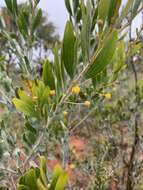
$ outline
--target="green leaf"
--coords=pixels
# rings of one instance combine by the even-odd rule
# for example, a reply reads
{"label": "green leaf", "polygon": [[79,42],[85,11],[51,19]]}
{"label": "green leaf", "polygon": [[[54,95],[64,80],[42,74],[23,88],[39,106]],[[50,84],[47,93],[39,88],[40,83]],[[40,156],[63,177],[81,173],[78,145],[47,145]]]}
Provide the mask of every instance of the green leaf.
{"label": "green leaf", "polygon": [[117,43],[118,34],[117,30],[113,30],[110,34],[108,34],[107,33],[108,37],[105,37],[101,50],[98,55],[94,58],[93,57],[92,64],[88,70],[86,74],[86,78],[92,78],[96,77],[97,74],[103,71],[108,64],[112,62],[111,61],[115,51],[116,41]]}
{"label": "green leaf", "polygon": [[61,62],[59,56],[58,47],[57,44],[53,50],[54,56],[54,68],[56,69],[54,69],[57,80],[57,91],[60,91],[63,86],[63,74]]}
{"label": "green leaf", "polygon": [[26,143],[30,146],[31,146],[36,142],[37,136],[36,134],[30,131],[26,131],[23,135],[23,139],[25,142]]}
{"label": "green leaf", "polygon": [[53,74],[52,67],[51,63],[47,60],[44,61],[43,69],[42,78],[45,84],[45,85],[49,86],[52,90],[55,89],[55,83]]}
{"label": "green leaf", "polygon": [[120,16],[119,15],[119,9],[121,4],[121,0],[116,0],[118,1],[112,0],[110,0],[110,5],[108,15],[108,24],[110,25],[112,22],[113,24],[116,19],[116,17]]}
{"label": "green leaf", "polygon": [[70,15],[72,15],[72,11],[70,3],[70,0],[65,0],[65,5]]}
{"label": "green leaf", "polygon": [[34,104],[31,97],[26,94],[25,91],[18,89],[18,91],[17,92],[20,99],[31,106],[32,107],[34,108]]}
{"label": "green leaf", "polygon": [[119,73],[125,65],[126,52],[125,50],[124,43],[123,41],[119,41],[118,44],[117,49],[116,47],[116,51],[113,58],[113,62],[112,73],[110,76],[110,82],[112,82],[116,80],[118,76]]}
{"label": "green leaf", "polygon": [[12,12],[13,11],[12,6],[12,0],[5,0],[6,5],[9,11]]}
{"label": "green leaf", "polygon": [[32,31],[36,31],[35,30],[38,26],[39,25],[42,18],[42,11],[43,10],[39,9],[36,16],[33,21],[32,26]]}
{"label": "green leaf", "polygon": [[17,15],[18,15],[18,11],[17,0],[13,0],[13,12]]}
{"label": "green leaf", "polygon": [[65,29],[63,42],[62,55],[62,60],[64,64],[66,70],[70,77],[73,78],[75,70],[74,56],[75,52],[75,43],[76,39],[74,35],[73,27],[70,21],[67,21]]}
{"label": "green leaf", "polygon": [[19,29],[22,35],[26,38],[26,37],[28,34],[28,27],[27,18],[27,14],[25,10],[22,10],[18,18],[17,23]]}
{"label": "green leaf", "polygon": [[39,178],[37,181],[38,190],[48,190],[43,184]]}
{"label": "green leaf", "polygon": [[18,185],[17,190],[32,190],[30,188],[24,185]]}
{"label": "green leaf", "polygon": [[31,169],[27,171],[23,177],[22,183],[23,182],[22,184],[20,182],[20,185],[24,185],[26,186],[31,190],[38,190],[37,185],[37,177],[35,171],[35,169]]}
{"label": "green leaf", "polygon": [[98,74],[97,75],[95,78],[92,78],[92,82],[94,87],[98,87],[96,86],[102,84],[107,84],[109,79],[109,77],[107,75],[106,68],[105,70]]}
{"label": "green leaf", "polygon": [[47,167],[46,164],[46,160],[44,156],[41,156],[40,159],[40,176],[42,181],[45,186],[47,185],[47,180],[46,171]]}
{"label": "green leaf", "polygon": [[94,11],[94,13],[92,17],[92,22],[91,31],[93,31],[95,27],[97,21],[98,13],[98,9],[97,7]]}
{"label": "green leaf", "polygon": [[74,0],[73,3],[74,16],[75,15],[77,15],[79,6],[79,0]]}
{"label": "green leaf", "polygon": [[25,123],[25,128],[29,131],[30,131],[34,134],[38,133],[37,132],[35,128],[28,122]]}
{"label": "green leaf", "polygon": [[132,10],[132,16],[136,15],[136,13],[142,1],[143,0],[134,0]]}
{"label": "green leaf", "polygon": [[109,10],[110,0],[105,0],[107,1],[103,0],[100,0],[98,8],[98,19],[102,20],[104,23],[108,15]]}
{"label": "green leaf", "polygon": [[63,170],[60,165],[56,165],[54,169],[52,180],[49,190],[51,190],[55,189],[56,184],[59,177],[63,172]]}
{"label": "green leaf", "polygon": [[31,72],[31,68],[30,63],[27,57],[28,56],[24,56],[24,60],[27,68],[29,71],[30,72]]}
{"label": "green leaf", "polygon": [[25,115],[30,116],[36,116],[35,112],[34,111],[34,107],[30,105],[24,101],[16,98],[15,97],[12,101],[18,111],[23,112]]}
{"label": "green leaf", "polygon": [[58,179],[57,183],[56,184],[55,190],[64,190],[65,187],[68,183],[68,173],[67,172],[63,172]]}
{"label": "green leaf", "polygon": [[91,22],[91,5],[89,1],[87,3],[87,7],[86,14],[84,10],[85,7],[83,3],[81,4],[82,10],[82,17],[83,23],[81,33],[81,40],[82,54],[85,62],[86,59],[89,59],[89,55],[90,43],[90,38]]}

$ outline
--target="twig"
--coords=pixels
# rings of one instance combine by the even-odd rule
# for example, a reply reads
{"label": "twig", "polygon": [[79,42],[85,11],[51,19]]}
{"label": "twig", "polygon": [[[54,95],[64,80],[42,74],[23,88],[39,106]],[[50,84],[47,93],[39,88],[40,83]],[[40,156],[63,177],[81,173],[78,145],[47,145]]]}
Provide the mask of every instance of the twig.
{"label": "twig", "polygon": [[[128,22],[128,23],[124,25],[124,27],[120,29],[120,33],[121,32],[129,26],[130,26],[130,23],[132,22]],[[143,9],[143,5],[137,12],[135,16],[137,16]],[[132,21],[134,20],[130,20]]]}
{"label": "twig", "polygon": [[37,148],[41,142],[44,136],[44,133],[42,132],[35,144],[32,149],[32,150],[27,158],[22,166],[19,167],[22,168],[24,169],[26,165],[31,158],[35,152]]}
{"label": "twig", "polygon": [[76,128],[77,128],[90,116],[96,108],[94,107],[85,117],[76,124],[73,128],[69,129],[70,131],[70,135],[72,135]]}
{"label": "twig", "polygon": [[18,172],[15,171],[7,168],[1,167],[0,166],[0,171],[11,174],[16,175],[18,175]]}
{"label": "twig", "polygon": [[16,185],[14,180],[12,176],[11,176],[10,180],[11,180],[13,188],[16,190]]}
{"label": "twig", "polygon": [[84,103],[80,102],[82,103],[78,102],[72,102],[66,101],[63,103],[67,104],[80,105],[84,105]]}

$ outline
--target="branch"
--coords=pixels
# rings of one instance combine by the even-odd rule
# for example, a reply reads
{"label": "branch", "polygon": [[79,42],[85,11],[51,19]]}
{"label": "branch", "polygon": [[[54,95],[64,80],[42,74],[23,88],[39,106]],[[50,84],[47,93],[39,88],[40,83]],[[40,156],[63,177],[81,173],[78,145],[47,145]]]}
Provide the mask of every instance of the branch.
{"label": "branch", "polygon": [[14,170],[8,169],[9,168],[0,167],[0,171],[3,172],[15,175],[19,175],[17,174],[19,173]]}

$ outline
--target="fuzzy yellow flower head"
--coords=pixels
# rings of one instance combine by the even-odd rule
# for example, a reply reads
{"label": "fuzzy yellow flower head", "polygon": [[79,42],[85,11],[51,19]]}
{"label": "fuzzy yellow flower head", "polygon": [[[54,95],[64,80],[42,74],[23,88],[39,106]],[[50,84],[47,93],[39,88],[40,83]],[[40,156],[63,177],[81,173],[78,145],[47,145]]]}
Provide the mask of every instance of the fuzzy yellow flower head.
{"label": "fuzzy yellow flower head", "polygon": [[85,101],[84,104],[86,107],[90,107],[91,103],[90,101]]}
{"label": "fuzzy yellow flower head", "polygon": [[112,98],[112,94],[111,93],[107,93],[103,95],[105,96],[105,98],[109,100]]}
{"label": "fuzzy yellow flower head", "polygon": [[50,90],[50,95],[53,96],[56,94],[55,91],[56,90]]}
{"label": "fuzzy yellow flower head", "polygon": [[37,100],[39,98],[37,96],[33,96],[32,98],[33,100]]}
{"label": "fuzzy yellow flower head", "polygon": [[71,90],[72,94],[79,94],[80,90],[80,88],[77,84],[76,86],[73,86]]}
{"label": "fuzzy yellow flower head", "polygon": [[68,112],[67,111],[63,111],[63,114],[65,117],[68,116]]}
{"label": "fuzzy yellow flower head", "polygon": [[75,164],[70,164],[69,168],[70,166],[70,169],[75,169],[76,168]]}

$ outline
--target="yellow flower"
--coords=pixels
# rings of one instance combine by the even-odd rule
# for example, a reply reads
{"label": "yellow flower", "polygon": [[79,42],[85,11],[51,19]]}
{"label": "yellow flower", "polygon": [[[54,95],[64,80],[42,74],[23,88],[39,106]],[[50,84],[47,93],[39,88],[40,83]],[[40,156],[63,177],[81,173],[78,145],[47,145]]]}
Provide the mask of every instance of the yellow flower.
{"label": "yellow flower", "polygon": [[91,103],[90,101],[85,101],[84,104],[86,107],[90,107]]}
{"label": "yellow flower", "polygon": [[103,95],[105,96],[105,98],[109,100],[112,98],[112,94],[111,93],[107,93]]}
{"label": "yellow flower", "polygon": [[33,96],[32,98],[33,100],[37,100],[39,98],[37,96]]}
{"label": "yellow flower", "polygon": [[51,186],[50,182],[47,186],[49,188]]}
{"label": "yellow flower", "polygon": [[63,115],[66,117],[68,114],[68,112],[67,111],[63,111]]}
{"label": "yellow flower", "polygon": [[70,169],[75,169],[76,165],[75,167],[75,164],[71,164],[69,165]]}
{"label": "yellow flower", "polygon": [[55,91],[56,90],[50,90],[50,95],[53,96],[56,94]]}
{"label": "yellow flower", "polygon": [[76,86],[73,86],[71,90],[72,94],[79,94],[80,90],[80,88],[77,84]]}

